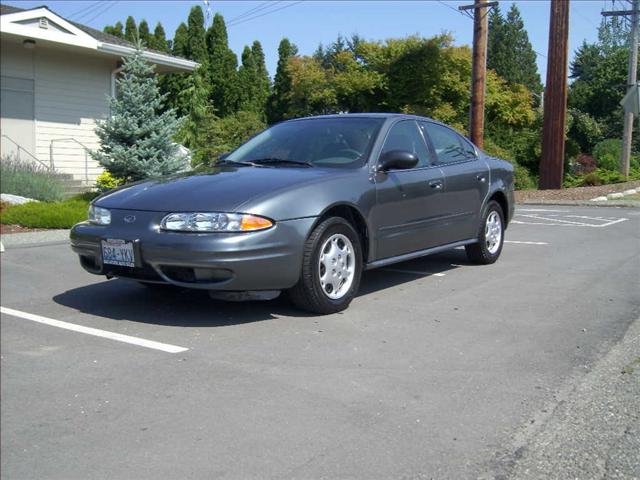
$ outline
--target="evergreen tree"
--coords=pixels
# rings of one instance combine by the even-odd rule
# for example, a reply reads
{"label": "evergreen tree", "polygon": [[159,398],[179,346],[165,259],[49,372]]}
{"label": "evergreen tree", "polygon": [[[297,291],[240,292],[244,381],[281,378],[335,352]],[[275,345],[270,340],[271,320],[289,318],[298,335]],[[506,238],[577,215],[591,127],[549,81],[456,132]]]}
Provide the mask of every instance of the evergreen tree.
{"label": "evergreen tree", "polygon": [[[166,103],[169,108],[175,109],[178,115],[182,117],[188,114],[187,106],[184,103],[184,97],[179,94],[186,88],[187,81],[190,75],[186,73],[170,73],[172,74],[163,75],[160,80],[160,87],[162,92],[166,97]],[[171,51],[173,55],[180,57],[187,58],[187,26],[183,21],[176,30],[173,41]]]}
{"label": "evergreen tree", "polygon": [[139,38],[137,26],[135,20],[132,16],[128,16],[126,20],[125,27],[125,31],[124,38],[128,41],[133,43],[137,43],[138,38]]}
{"label": "evergreen tree", "polygon": [[245,46],[241,58],[241,65],[238,72],[239,94],[239,110],[262,113],[258,111],[260,107],[257,102],[257,93],[258,87],[257,68],[251,47]]}
{"label": "evergreen tree", "polygon": [[147,22],[143,19],[140,23],[138,29],[138,34],[139,38],[143,43],[144,47],[150,48],[150,43],[152,43],[151,38],[149,27]]}
{"label": "evergreen tree", "polygon": [[204,15],[201,6],[194,6],[189,13],[187,27],[187,58],[202,63],[207,60],[207,48],[205,36]]}
{"label": "evergreen tree", "polygon": [[536,54],[531,45],[518,8],[515,3],[511,6],[505,21],[498,7],[489,15],[489,30],[487,66],[508,82],[512,84],[524,84],[531,92],[538,93],[542,91],[542,86],[536,63]]}
{"label": "evergreen tree", "polygon": [[122,23],[119,20],[114,26],[108,25],[104,27],[103,32],[115,36],[119,38],[124,38],[123,27]]}
{"label": "evergreen tree", "polygon": [[209,55],[209,63],[211,87],[211,96],[213,104],[216,109],[217,115],[221,116],[225,116],[237,111],[238,101],[237,58],[235,54],[228,46],[228,38],[225,23],[221,14],[215,14],[211,27],[207,31],[206,37]]}
{"label": "evergreen tree", "polygon": [[210,152],[208,148],[210,143],[210,132],[215,118],[210,100],[210,93],[208,87],[208,69],[206,64],[199,67],[185,79],[182,91],[178,94],[185,113],[185,117],[176,139],[192,151],[192,164],[212,163],[213,158],[208,158]]}
{"label": "evergreen tree", "polygon": [[260,42],[256,40],[253,43],[251,48],[254,62],[256,66],[257,83],[256,94],[256,104],[258,108],[257,112],[262,116],[263,120],[266,119],[266,105],[270,92],[271,84],[265,61],[265,56]]}
{"label": "evergreen tree", "polygon": [[288,67],[289,60],[297,54],[297,47],[286,38],[282,38],[278,48],[278,60],[276,73],[274,79],[273,90],[267,105],[267,119],[270,124],[283,120],[289,108],[289,94],[291,90],[291,76]]}
{"label": "evergreen tree", "polygon": [[152,37],[152,49],[159,51],[169,53],[169,46],[166,37],[164,29],[161,23],[159,21],[154,29],[154,33]]}
{"label": "evergreen tree", "polygon": [[110,108],[111,114],[107,120],[97,124],[96,133],[100,141],[100,149],[91,156],[116,177],[131,180],[137,180],[149,177],[174,173],[182,168],[184,162],[177,156],[176,147],[172,140],[179,125],[174,109],[163,110],[164,99],[158,88],[158,80],[154,72],[154,67],[143,58],[141,42],[137,42],[135,52],[124,60],[122,76],[117,80],[117,96],[110,99]]}
{"label": "evergreen tree", "polygon": [[185,58],[188,56],[188,29],[186,24],[183,21],[177,28],[173,39],[172,48],[172,53],[177,56]]}

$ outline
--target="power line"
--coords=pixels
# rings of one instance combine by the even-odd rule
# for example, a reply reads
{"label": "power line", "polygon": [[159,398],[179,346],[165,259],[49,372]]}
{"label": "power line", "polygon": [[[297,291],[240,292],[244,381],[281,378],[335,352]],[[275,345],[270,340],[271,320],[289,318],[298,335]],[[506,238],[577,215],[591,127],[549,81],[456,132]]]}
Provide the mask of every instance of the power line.
{"label": "power line", "polygon": [[441,0],[436,0],[437,2],[454,11],[457,13],[467,17],[468,18],[472,18],[465,15],[465,14],[454,7],[448,4]]}
{"label": "power line", "polygon": [[118,3],[119,0],[115,0],[114,2],[108,5],[107,6],[107,7],[102,10],[88,20],[86,20],[86,23],[90,23],[91,22],[100,16],[105,13]]}
{"label": "power line", "polygon": [[256,6],[255,6],[240,14],[235,17],[231,18],[227,23],[231,23],[246,17],[272,6],[282,2],[284,0],[271,1],[273,0],[268,0]]}
{"label": "power line", "polygon": [[89,5],[84,7],[77,11],[66,17],[70,19],[71,19],[77,15],[78,15],[97,6],[103,2],[99,0]]}
{"label": "power line", "polygon": [[228,24],[227,27],[240,25],[241,24],[261,17],[293,6],[303,2],[303,0],[299,0],[297,1],[263,13],[258,15],[243,19],[237,22],[232,24]]}

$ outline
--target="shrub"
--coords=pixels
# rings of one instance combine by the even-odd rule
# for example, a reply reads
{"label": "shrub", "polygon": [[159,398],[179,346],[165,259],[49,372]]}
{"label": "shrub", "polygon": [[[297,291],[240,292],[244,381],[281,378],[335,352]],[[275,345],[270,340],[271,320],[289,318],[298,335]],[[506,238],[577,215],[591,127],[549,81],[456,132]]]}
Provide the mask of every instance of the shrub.
{"label": "shrub", "polygon": [[113,189],[125,183],[124,179],[115,177],[106,169],[102,174],[100,174],[96,180],[96,188],[101,192],[105,192]]}
{"label": "shrub", "polygon": [[591,156],[584,154],[580,154],[575,161],[570,164],[570,171],[574,174],[578,175],[587,174],[596,171],[596,163],[595,159]]}
{"label": "shrub", "polygon": [[515,189],[517,190],[536,189],[537,185],[536,181],[530,173],[528,169],[520,165],[515,165],[514,177],[515,185]]}
{"label": "shrub", "polygon": [[[600,142],[594,147],[593,156],[595,157],[598,168],[611,171],[618,171],[622,150],[622,140],[618,139],[607,139]],[[630,162],[630,166],[633,168],[640,168],[640,163],[637,156],[632,155]]]}
{"label": "shrub", "polygon": [[53,201],[62,199],[64,194],[64,186],[57,177],[44,167],[34,162],[23,161],[13,158],[5,158],[0,161],[0,191],[3,193],[12,194],[44,201]]}
{"label": "shrub", "polygon": [[0,215],[0,223],[5,224],[14,224],[32,228],[54,228],[65,229],[70,228],[75,224],[87,219],[88,201],[79,199],[70,199],[62,202],[29,202],[25,204],[12,206],[5,209]]}
{"label": "shrub", "polygon": [[593,172],[583,176],[580,182],[580,186],[598,186],[603,184],[603,181],[598,173],[599,172]]}

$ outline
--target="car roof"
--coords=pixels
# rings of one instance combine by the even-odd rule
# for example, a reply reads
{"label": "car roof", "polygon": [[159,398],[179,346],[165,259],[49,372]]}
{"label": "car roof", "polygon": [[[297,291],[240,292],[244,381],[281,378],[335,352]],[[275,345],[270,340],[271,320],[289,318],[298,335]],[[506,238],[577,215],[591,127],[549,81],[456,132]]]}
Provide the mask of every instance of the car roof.
{"label": "car roof", "polygon": [[408,119],[436,121],[430,118],[416,115],[400,113],[370,112],[368,113],[346,113],[322,115],[305,117],[288,120],[286,121],[296,121],[314,119],[341,118],[404,118]]}

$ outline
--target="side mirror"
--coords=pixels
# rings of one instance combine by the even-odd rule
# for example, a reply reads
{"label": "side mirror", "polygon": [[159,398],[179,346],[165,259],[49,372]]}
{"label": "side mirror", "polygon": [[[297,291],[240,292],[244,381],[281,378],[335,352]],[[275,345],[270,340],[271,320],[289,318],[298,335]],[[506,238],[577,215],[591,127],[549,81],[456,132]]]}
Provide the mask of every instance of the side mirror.
{"label": "side mirror", "polygon": [[418,163],[418,158],[413,154],[407,151],[401,150],[392,150],[383,154],[379,162],[378,171],[387,171],[397,169],[410,169],[415,167]]}

